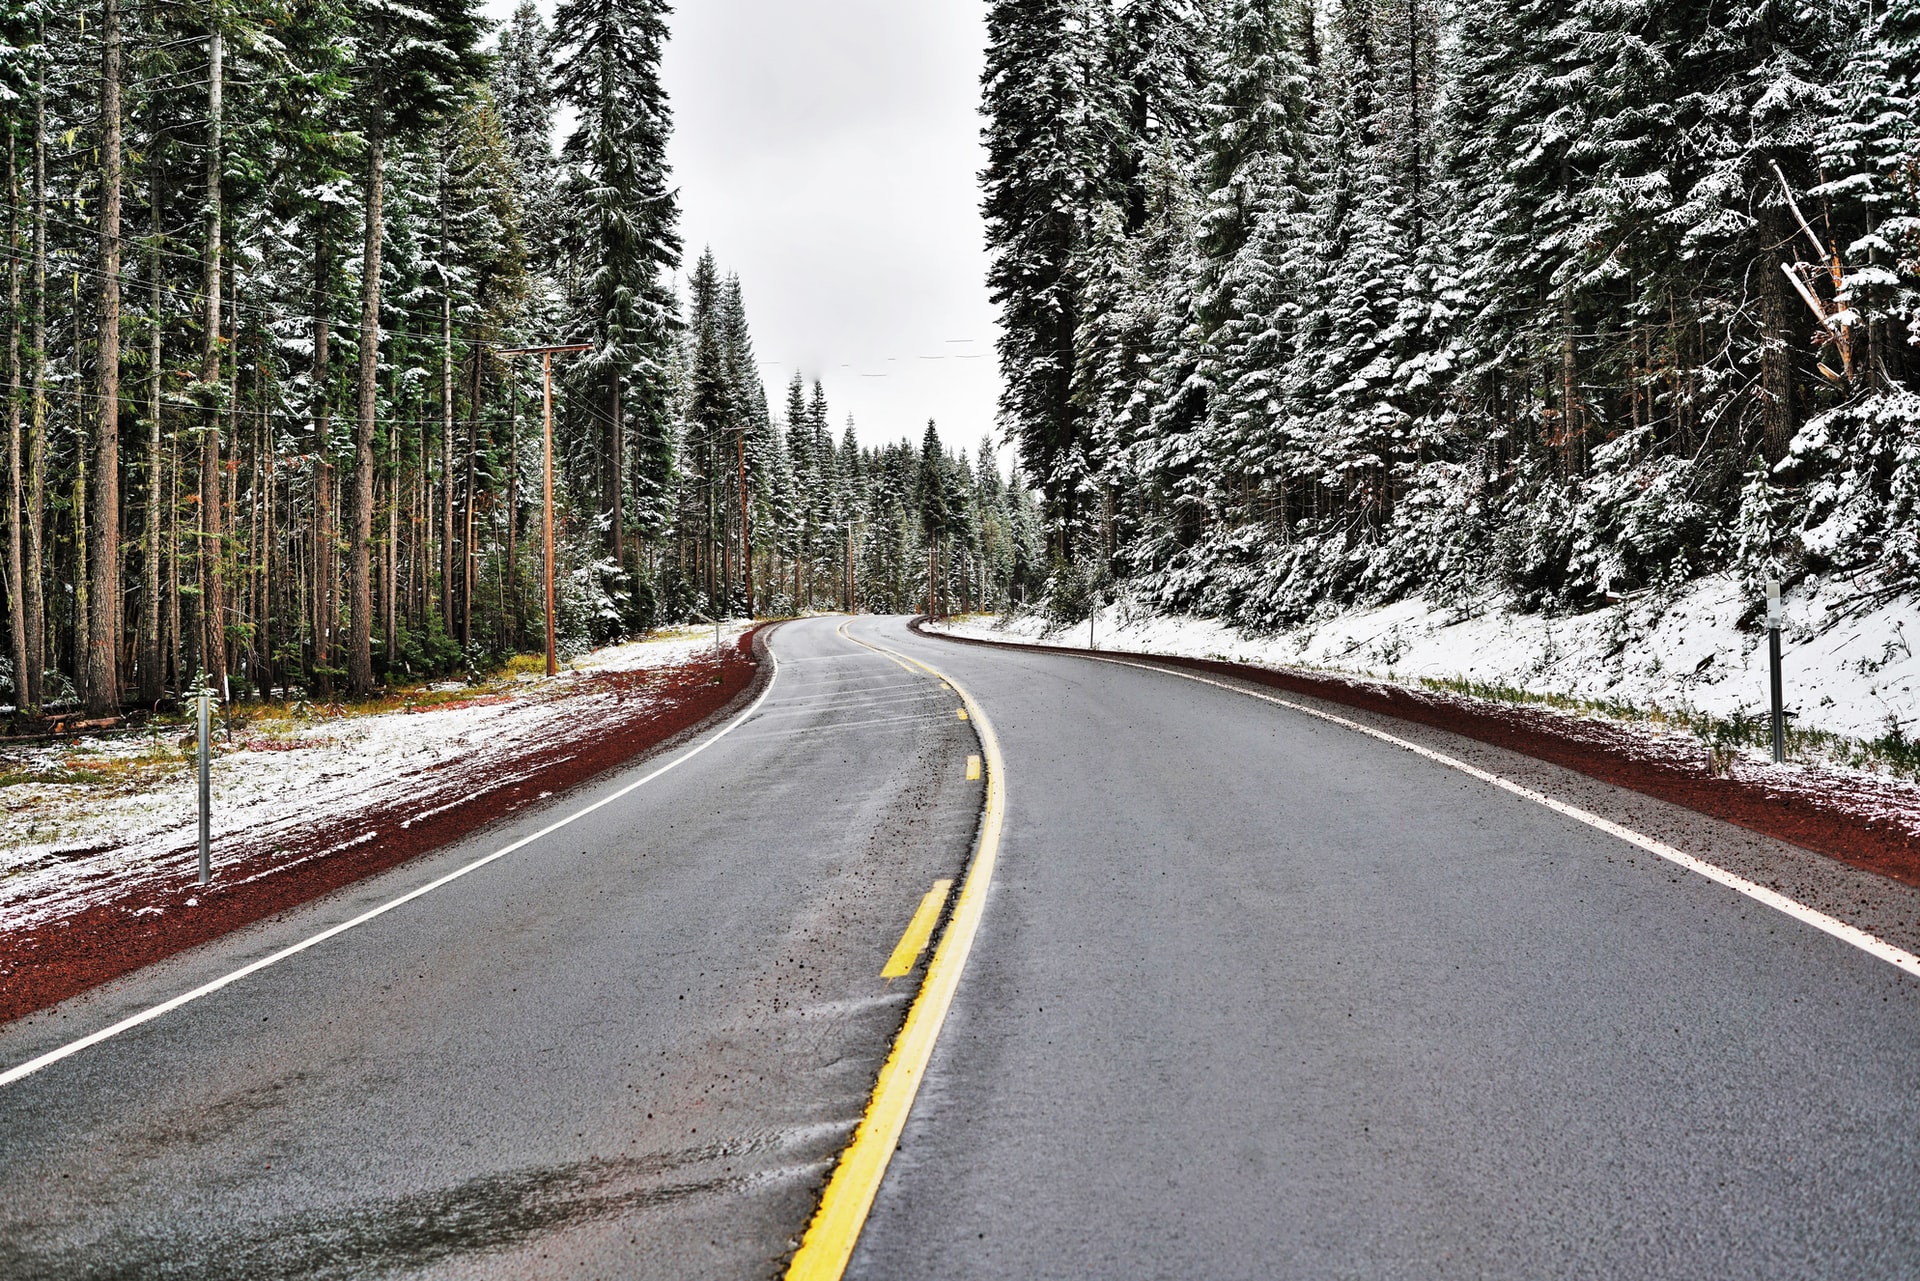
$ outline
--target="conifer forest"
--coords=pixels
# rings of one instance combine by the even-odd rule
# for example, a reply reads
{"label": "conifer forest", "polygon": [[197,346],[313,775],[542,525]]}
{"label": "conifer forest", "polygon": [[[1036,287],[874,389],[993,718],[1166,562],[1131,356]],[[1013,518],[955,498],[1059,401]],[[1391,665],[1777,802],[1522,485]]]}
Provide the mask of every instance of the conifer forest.
{"label": "conifer forest", "polygon": [[1664,0],[1452,3],[1424,0],[1003,0],[990,6],[984,199],[1003,325],[1001,414],[1043,503],[1053,600],[1076,602],[1114,582],[1155,606],[1267,629],[1419,592],[1434,603],[1497,594],[1521,611],[1580,611],[1626,592],[1669,590],[1705,573],[1854,575],[1870,591],[1912,595],[1920,576],[1920,12],[1912,0]]}
{"label": "conifer forest", "polygon": [[997,471],[991,446],[949,450],[929,421],[922,443],[862,448],[817,381],[767,391],[759,378],[741,280],[683,249],[666,149],[672,113],[658,75],[670,8],[661,0],[563,0],[549,25],[529,3],[493,32],[470,0],[4,1],[0,61],[6,203],[4,519],[0,519],[0,697],[26,713],[78,706],[94,716],[173,702],[203,679],[234,697],[368,695],[391,681],[482,670],[544,642],[543,361],[517,347],[585,344],[552,358],[556,627],[563,652],[699,617],[786,614],[813,608],[957,609],[999,604],[1044,576],[1036,500]]}
{"label": "conifer forest", "polygon": [[1912,1],[1453,5],[1419,0],[1002,0],[989,6],[982,197],[1001,323],[1001,427],[1020,462],[1003,480],[995,441],[862,447],[819,381],[763,386],[741,280],[681,243],[660,62],[670,10],[663,0],[564,0],[549,26],[530,3],[493,31],[470,0],[6,1],[0,67],[7,224],[0,693],[22,709],[159,705],[204,677],[233,694],[367,695],[388,681],[492,666],[542,632],[542,360],[525,346],[584,344],[553,359],[556,630],[572,650],[684,619],[830,608],[972,610],[1039,600],[1068,615],[1123,581],[1158,606],[1271,628],[1344,603],[1501,590],[1522,610],[1568,610],[1732,567],[1749,577],[1860,572],[1891,594],[1920,584],[1920,12]]}

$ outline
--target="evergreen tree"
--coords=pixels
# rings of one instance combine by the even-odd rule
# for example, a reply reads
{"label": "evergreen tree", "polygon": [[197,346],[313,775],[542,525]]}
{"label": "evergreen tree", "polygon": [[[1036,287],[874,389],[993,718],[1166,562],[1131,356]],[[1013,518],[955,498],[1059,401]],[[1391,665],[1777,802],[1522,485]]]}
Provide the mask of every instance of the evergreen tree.
{"label": "evergreen tree", "polygon": [[526,239],[532,244],[549,246],[553,219],[553,201],[558,165],[553,146],[555,98],[551,57],[552,33],[532,0],[523,0],[501,31],[490,74],[492,96],[512,161],[514,188],[522,208]]}
{"label": "evergreen tree", "polygon": [[556,11],[553,35],[555,96],[576,111],[577,124],[561,150],[569,172],[562,200],[573,258],[581,265],[575,321],[596,345],[578,365],[580,376],[597,384],[606,425],[603,507],[609,512],[609,551],[617,564],[625,565],[627,424],[631,416],[646,471],[638,483],[648,500],[666,486],[668,405],[664,390],[665,364],[676,316],[664,275],[680,263],[676,197],[669,184],[666,149],[672,119],[658,73],[669,8],[663,0],[565,0]]}
{"label": "evergreen tree", "polygon": [[403,7],[384,0],[360,0],[354,67],[366,141],[357,403],[354,443],[353,517],[351,570],[349,688],[364,697],[373,687],[371,547],[374,517],[375,419],[377,415],[385,163],[390,138],[414,135],[443,113],[452,94],[478,77],[482,68],[477,46],[482,25],[469,0],[424,0]]}
{"label": "evergreen tree", "polygon": [[983,79],[987,153],[983,205],[992,264],[987,278],[992,298],[1001,309],[1001,414],[1041,487],[1057,552],[1070,554],[1084,462],[1081,412],[1071,393],[1082,304],[1078,257],[1085,237],[1086,210],[1106,194],[1112,96],[1095,73],[1102,59],[1087,0],[998,0],[989,8],[987,61]]}

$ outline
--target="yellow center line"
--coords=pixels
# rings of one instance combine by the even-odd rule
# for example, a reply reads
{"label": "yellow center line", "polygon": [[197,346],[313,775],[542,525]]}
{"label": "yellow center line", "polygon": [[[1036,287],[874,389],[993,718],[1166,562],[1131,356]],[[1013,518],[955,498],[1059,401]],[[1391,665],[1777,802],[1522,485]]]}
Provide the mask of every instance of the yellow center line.
{"label": "yellow center line", "polygon": [[956,715],[959,720],[966,721],[970,718],[967,708],[963,707],[956,710]]}
{"label": "yellow center line", "polygon": [[968,755],[966,769],[966,779],[971,781],[981,779],[981,758],[977,755]]}
{"label": "yellow center line", "polygon": [[909,973],[930,940],[934,926],[945,903],[952,884],[950,879],[936,880],[930,892],[924,895],[899,941],[882,970],[881,976],[888,979],[902,977]]}
{"label": "yellow center line", "polygon": [[[908,1116],[976,936],[997,857],[1005,807],[1004,770],[996,735],[978,703],[962,688],[924,662],[907,658],[914,666],[952,686],[968,705],[987,767],[985,805],[975,849],[948,924],[940,938],[904,1024],[881,1071],[863,1117],[835,1167],[818,1208],[787,1271],[788,1281],[837,1281],[843,1275]],[[907,656],[849,635],[843,622],[839,635],[898,662]]]}

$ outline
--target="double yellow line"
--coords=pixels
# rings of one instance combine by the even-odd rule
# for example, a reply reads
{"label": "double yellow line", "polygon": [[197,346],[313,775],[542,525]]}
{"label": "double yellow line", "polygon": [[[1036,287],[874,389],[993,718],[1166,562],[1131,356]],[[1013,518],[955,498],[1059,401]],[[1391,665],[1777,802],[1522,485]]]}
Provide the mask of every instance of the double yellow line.
{"label": "double yellow line", "polygon": [[845,1270],[904,1127],[974,941],[997,856],[1005,806],[1002,758],[992,725],[977,701],[952,679],[921,661],[850,635],[844,622],[837,633],[911,671],[917,669],[939,680],[960,696],[980,741],[986,764],[986,800],[976,846],[954,908],[901,1030],[882,1069],[864,1115],[833,1171],[815,1216],[785,1274],[790,1281],[837,1281]]}

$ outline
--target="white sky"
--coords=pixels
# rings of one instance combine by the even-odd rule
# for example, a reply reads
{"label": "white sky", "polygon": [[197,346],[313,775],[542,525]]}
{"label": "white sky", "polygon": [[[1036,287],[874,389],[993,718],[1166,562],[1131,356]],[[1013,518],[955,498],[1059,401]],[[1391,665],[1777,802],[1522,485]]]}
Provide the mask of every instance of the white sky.
{"label": "white sky", "polygon": [[[793,369],[824,382],[836,436],[851,412],[862,444],[919,437],[929,416],[937,420],[943,440],[972,452],[992,426],[999,385],[976,173],[982,168],[978,109],[985,4],[967,0],[678,0],[662,71],[676,120],[670,155],[680,195],[687,270],[709,244],[723,270],[739,273],[770,399],[778,413]],[[507,18],[515,0],[486,0],[489,17]]]}

